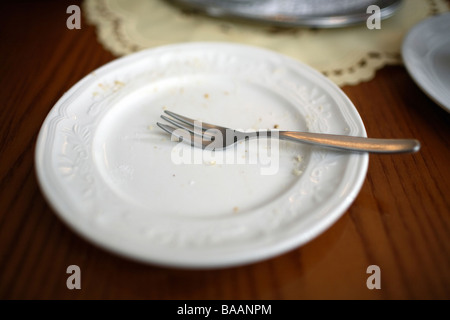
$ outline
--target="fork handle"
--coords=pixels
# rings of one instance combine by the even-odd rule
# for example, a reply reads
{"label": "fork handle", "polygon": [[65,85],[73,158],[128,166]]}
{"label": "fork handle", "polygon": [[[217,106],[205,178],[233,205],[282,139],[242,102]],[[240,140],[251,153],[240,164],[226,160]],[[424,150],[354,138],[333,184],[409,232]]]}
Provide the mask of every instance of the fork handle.
{"label": "fork handle", "polygon": [[396,153],[413,153],[419,151],[420,147],[420,142],[414,139],[377,139],[351,136],[327,134],[290,131],[278,131],[279,139],[324,146],[337,149],[360,152],[381,153],[389,154]]}

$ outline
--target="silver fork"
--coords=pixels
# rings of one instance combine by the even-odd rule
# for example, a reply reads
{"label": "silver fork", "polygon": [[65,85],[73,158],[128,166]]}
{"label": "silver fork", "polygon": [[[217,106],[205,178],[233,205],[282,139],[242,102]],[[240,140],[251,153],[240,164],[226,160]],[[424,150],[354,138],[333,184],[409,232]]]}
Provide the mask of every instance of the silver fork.
{"label": "silver fork", "polygon": [[397,153],[413,153],[419,151],[420,147],[420,142],[414,139],[377,139],[361,137],[329,134],[292,131],[280,131],[264,130],[253,132],[245,132],[199,121],[165,110],[164,112],[169,116],[161,115],[162,119],[175,126],[175,128],[166,124],[156,123],[159,127],[180,141],[188,142],[193,146],[211,150],[219,150],[224,149],[240,141],[255,138],[275,138],[325,147],[356,152],[364,152],[390,154]]}

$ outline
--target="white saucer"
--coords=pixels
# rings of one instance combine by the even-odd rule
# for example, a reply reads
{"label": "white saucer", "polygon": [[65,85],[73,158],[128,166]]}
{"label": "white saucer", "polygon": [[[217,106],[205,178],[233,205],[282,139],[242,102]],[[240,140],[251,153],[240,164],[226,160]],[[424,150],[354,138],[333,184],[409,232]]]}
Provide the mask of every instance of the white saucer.
{"label": "white saucer", "polygon": [[402,52],[405,65],[411,76],[426,94],[439,105],[450,112],[450,38],[449,34],[450,26],[450,13],[445,13],[425,20],[413,27],[406,37],[403,44]]}
{"label": "white saucer", "polygon": [[[43,191],[58,215],[76,232],[101,247],[123,256],[147,263],[177,267],[208,268],[245,264],[269,258],[295,248],[311,240],[332,225],[349,207],[357,195],[365,178],[369,155],[343,153],[297,144],[280,142],[279,148],[269,145],[239,145],[237,149],[216,154],[216,160],[202,159],[202,151],[174,141],[155,125],[165,109],[205,121],[243,129],[274,128],[366,136],[364,126],[353,104],[337,86],[316,71],[292,59],[270,51],[241,45],[218,43],[189,43],[151,49],[121,58],[102,67],[82,79],[59,100],[46,118],[38,138],[36,152],[36,170]],[[181,151],[197,164],[178,164]],[[234,162],[220,161],[232,152],[236,152]],[[259,157],[269,148],[274,156],[264,159]],[[251,155],[259,154],[256,162],[251,162]]]}

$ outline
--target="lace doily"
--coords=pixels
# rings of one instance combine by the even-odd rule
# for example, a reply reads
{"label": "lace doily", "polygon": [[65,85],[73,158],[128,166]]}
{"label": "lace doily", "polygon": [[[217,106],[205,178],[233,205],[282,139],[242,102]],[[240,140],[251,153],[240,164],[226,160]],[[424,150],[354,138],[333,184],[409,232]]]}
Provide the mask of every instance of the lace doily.
{"label": "lace doily", "polygon": [[413,25],[430,16],[450,10],[450,0],[404,0],[401,7],[394,16],[381,22],[381,29],[370,30],[364,25],[334,29],[286,28],[216,19],[181,9],[164,0],[84,0],[83,11],[88,21],[96,26],[99,42],[115,55],[120,56],[147,48],[182,42],[207,41],[218,41],[235,42],[263,47],[285,54],[301,61],[320,71],[339,86],[353,85],[370,80],[375,76],[376,71],[386,65],[401,64],[401,45],[405,35]]}

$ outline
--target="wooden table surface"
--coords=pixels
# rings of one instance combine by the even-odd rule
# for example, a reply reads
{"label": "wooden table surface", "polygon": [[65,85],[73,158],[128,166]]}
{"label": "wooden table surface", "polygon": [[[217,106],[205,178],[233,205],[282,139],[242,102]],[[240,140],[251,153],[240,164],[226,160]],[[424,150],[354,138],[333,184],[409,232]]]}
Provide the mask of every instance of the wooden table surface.
{"label": "wooden table surface", "polygon": [[[365,124],[369,137],[414,137],[422,142],[421,152],[411,155],[370,155],[368,174],[357,198],[344,215],[327,231],[305,245],[275,258],[245,266],[213,270],[183,270],[158,267],[130,261],[105,251],[80,238],[60,220],[44,198],[37,181],[34,163],[34,154],[37,135],[45,117],[61,95],[88,73],[116,58],[97,41],[95,28],[83,20],[81,30],[67,30],[66,25],[66,7],[80,1],[15,1],[0,7],[0,266],[0,299],[281,299],[450,299],[450,114],[431,101],[416,85],[402,66],[387,67],[379,71],[372,81],[342,88],[356,106]],[[66,285],[68,265],[79,265],[81,272],[81,289],[69,290]],[[380,266],[381,289],[369,290],[366,284],[368,277],[367,268],[372,265]]]}

